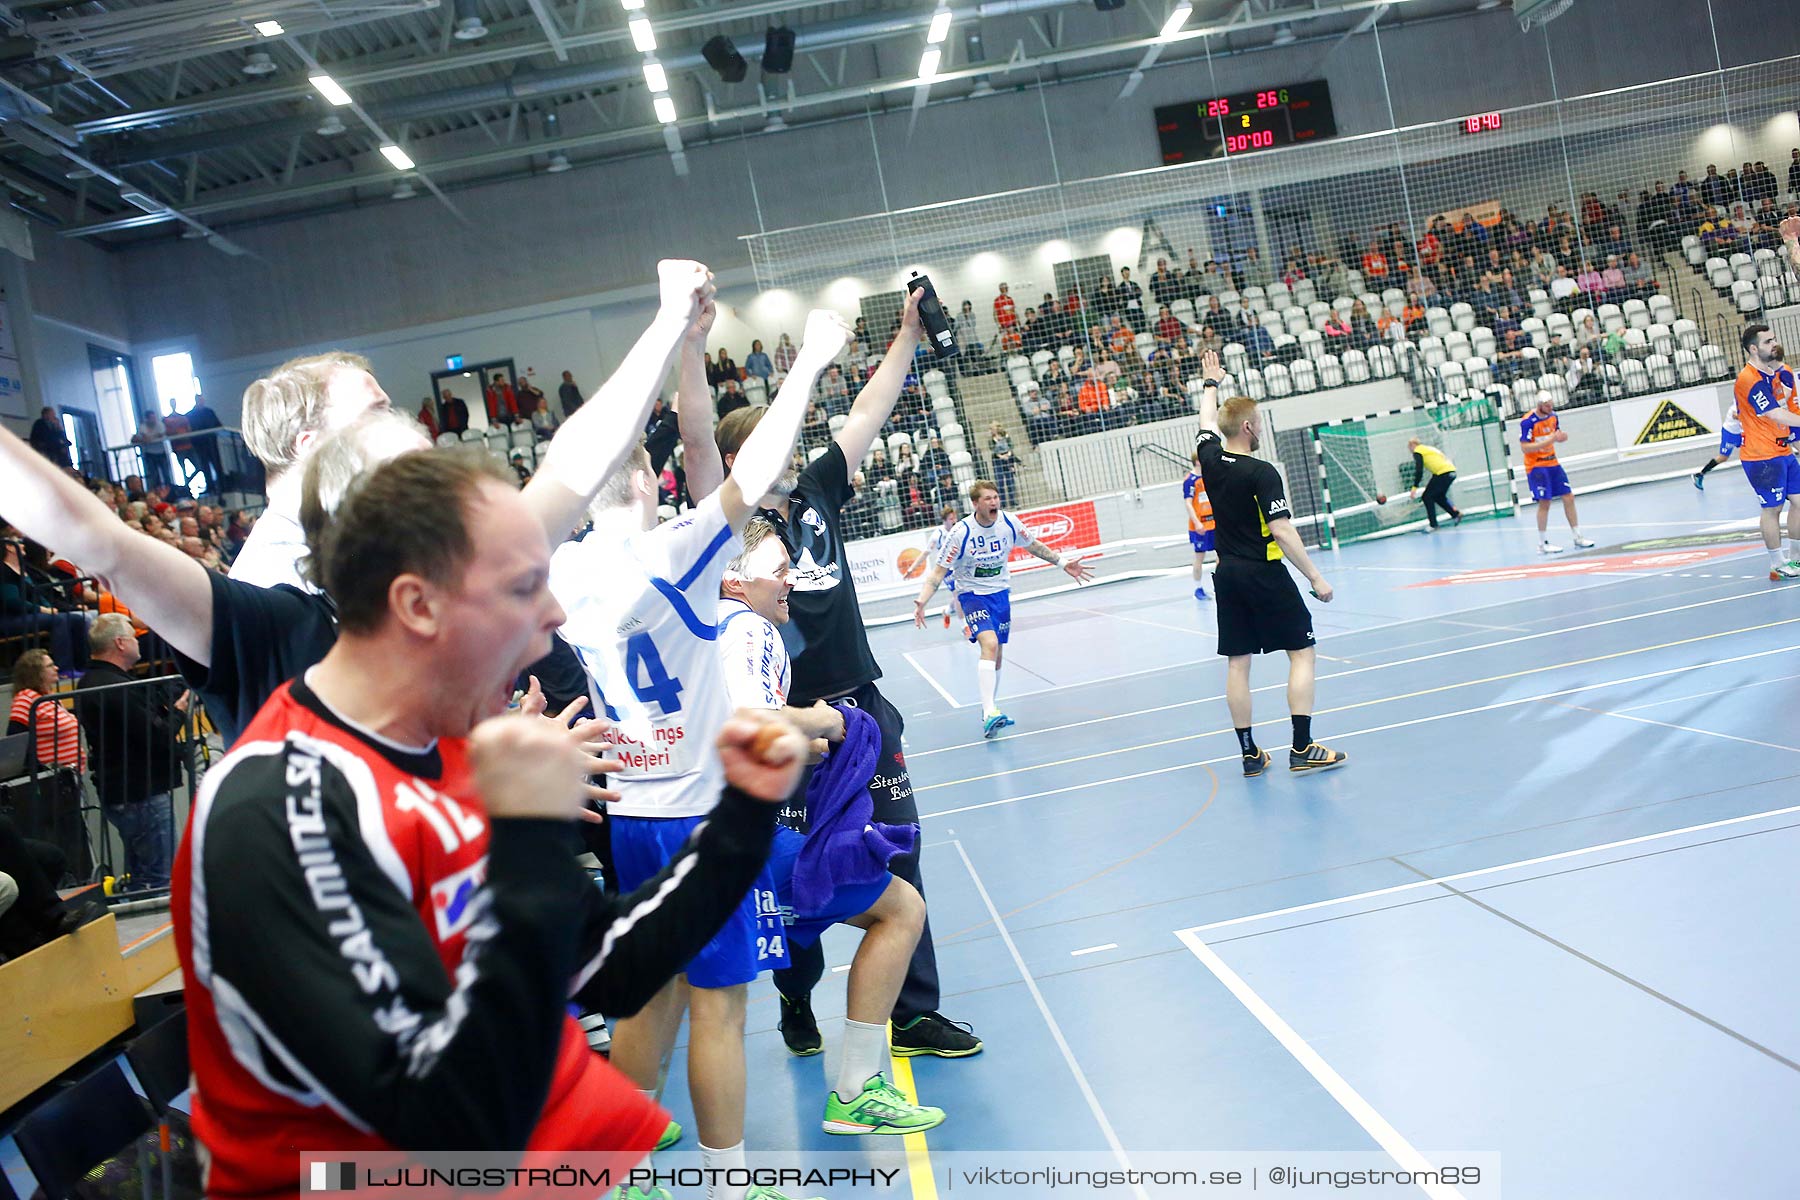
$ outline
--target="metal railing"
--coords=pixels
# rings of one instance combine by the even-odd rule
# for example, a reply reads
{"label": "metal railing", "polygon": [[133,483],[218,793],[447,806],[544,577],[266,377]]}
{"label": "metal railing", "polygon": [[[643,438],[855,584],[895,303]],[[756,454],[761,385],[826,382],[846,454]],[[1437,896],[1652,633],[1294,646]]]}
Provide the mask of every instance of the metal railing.
{"label": "metal railing", "polygon": [[215,745],[207,740],[204,717],[177,675],[158,675],[122,683],[94,684],[40,696],[30,704],[24,732],[10,735],[3,745],[15,748],[25,739],[24,771],[0,782],[0,813],[11,818],[24,836],[56,844],[66,858],[68,877],[58,883],[93,883],[112,879],[114,900],[152,899],[167,894],[169,868],[199,779],[214,757]]}
{"label": "metal railing", "polygon": [[229,503],[229,507],[259,510],[266,504],[266,481],[263,466],[250,452],[238,429],[217,427],[159,438],[105,447],[109,477],[120,483],[136,475],[148,490],[167,485],[176,492],[208,497],[212,503]]}

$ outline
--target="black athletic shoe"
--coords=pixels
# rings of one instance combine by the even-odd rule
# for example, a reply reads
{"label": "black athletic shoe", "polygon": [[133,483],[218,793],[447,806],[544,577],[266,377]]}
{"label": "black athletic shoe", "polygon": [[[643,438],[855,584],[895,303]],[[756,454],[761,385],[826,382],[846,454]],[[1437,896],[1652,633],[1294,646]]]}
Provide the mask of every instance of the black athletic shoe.
{"label": "black athletic shoe", "polygon": [[1331,750],[1313,741],[1304,751],[1290,749],[1289,760],[1290,771],[1298,773],[1331,769],[1343,765],[1347,760],[1347,755],[1341,752]]}
{"label": "black athletic shoe", "polygon": [[799,1057],[813,1056],[822,1053],[822,1038],[808,998],[795,1003],[784,995],[780,999],[780,1018],[778,1026],[787,1048],[792,1055]]}
{"label": "black athletic shoe", "polygon": [[1463,520],[1463,513],[1459,511],[1453,514],[1453,526],[1460,526]]}
{"label": "black athletic shoe", "polygon": [[1259,750],[1253,755],[1246,755],[1242,757],[1243,771],[1244,777],[1256,777],[1262,774],[1270,762],[1270,754],[1265,750]]}
{"label": "black athletic shoe", "polygon": [[896,1057],[912,1057],[926,1055],[955,1058],[971,1056],[982,1052],[983,1044],[967,1024],[952,1022],[937,1012],[929,1012],[914,1019],[905,1026],[894,1024],[891,1033],[891,1052]]}

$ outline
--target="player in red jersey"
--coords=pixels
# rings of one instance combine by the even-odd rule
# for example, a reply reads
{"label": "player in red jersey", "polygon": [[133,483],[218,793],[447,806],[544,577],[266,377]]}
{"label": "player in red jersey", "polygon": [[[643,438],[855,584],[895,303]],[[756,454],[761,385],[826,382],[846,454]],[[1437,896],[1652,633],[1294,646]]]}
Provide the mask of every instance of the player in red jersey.
{"label": "player in red jersey", "polygon": [[[187,990],[196,1132],[208,1149],[210,1197],[291,1196],[301,1191],[301,1152],[469,1150],[611,1151],[614,1177],[644,1157],[666,1128],[668,1115],[592,1050],[566,1007],[571,1001],[626,1014],[643,1004],[713,935],[756,877],[768,854],[777,803],[792,791],[807,747],[797,733],[773,716],[733,719],[718,740],[727,785],[712,818],[660,874],[630,895],[607,899],[572,862],[565,839],[583,804],[583,775],[596,768],[590,730],[532,717],[497,717],[518,671],[542,655],[564,614],[546,589],[550,545],[503,469],[456,451],[413,451],[370,472],[344,498],[328,530],[308,519],[315,579],[335,600],[341,629],[335,647],[301,678],[279,688],[200,789],[177,863],[171,911]],[[303,517],[318,509],[316,471],[310,470]],[[777,735],[762,755],[751,753],[768,725]]]}

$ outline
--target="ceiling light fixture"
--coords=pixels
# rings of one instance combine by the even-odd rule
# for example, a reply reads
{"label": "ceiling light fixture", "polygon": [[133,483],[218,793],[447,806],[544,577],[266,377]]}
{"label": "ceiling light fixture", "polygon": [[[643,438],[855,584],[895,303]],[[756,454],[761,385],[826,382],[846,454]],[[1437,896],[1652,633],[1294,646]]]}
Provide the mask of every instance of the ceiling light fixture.
{"label": "ceiling light fixture", "polygon": [[666,73],[660,63],[652,61],[644,63],[643,72],[647,85],[653,93],[661,94],[668,92],[668,83]]}
{"label": "ceiling light fixture", "polygon": [[1171,38],[1181,31],[1192,14],[1192,5],[1184,0],[1169,15],[1160,32],[1159,37],[1164,40]]}
{"label": "ceiling light fixture", "polygon": [[645,0],[621,0],[621,4],[623,9],[628,12],[634,12],[643,10],[645,6]]}
{"label": "ceiling light fixture", "polygon": [[474,0],[454,0],[453,38],[463,41],[472,41],[485,37],[489,32],[484,23]]}
{"label": "ceiling light fixture", "polygon": [[278,21],[272,20],[254,22],[254,28],[263,37],[270,38],[282,36],[285,31],[283,27]]}
{"label": "ceiling light fixture", "polygon": [[1270,43],[1275,46],[1284,46],[1292,44],[1296,41],[1296,35],[1291,25],[1281,25]]}
{"label": "ceiling light fixture", "polygon": [[409,180],[402,180],[391,194],[391,200],[401,200],[413,198],[416,194]]}
{"label": "ceiling light fixture", "polygon": [[928,44],[937,45],[943,42],[947,37],[954,15],[947,9],[939,9],[933,16],[928,32]]}
{"label": "ceiling light fixture", "polygon": [[565,154],[558,152],[552,155],[545,169],[547,173],[553,174],[566,172],[570,169],[571,165]]}
{"label": "ceiling light fixture", "polygon": [[941,52],[939,48],[932,46],[923,51],[919,65],[918,76],[919,81],[928,81],[934,78],[938,72],[941,56]]}
{"label": "ceiling light fixture", "polygon": [[334,106],[344,106],[352,103],[351,97],[329,74],[318,74],[309,77],[309,82]]}
{"label": "ceiling light fixture", "polygon": [[328,137],[340,135],[345,132],[346,127],[336,113],[328,113],[326,118],[316,130],[318,135]]}
{"label": "ceiling light fixture", "polygon": [[649,53],[656,49],[656,41],[654,31],[649,20],[643,17],[633,17],[628,24],[635,48],[640,52]]}
{"label": "ceiling light fixture", "polygon": [[413,169],[415,164],[411,158],[399,147],[391,144],[380,146],[380,152],[395,168],[403,171]]}
{"label": "ceiling light fixture", "polygon": [[670,96],[657,96],[654,101],[654,110],[659,121],[666,125],[675,123],[678,119],[674,103]]}
{"label": "ceiling light fixture", "polygon": [[261,51],[252,51],[247,56],[241,68],[242,73],[255,77],[273,73],[278,69],[268,53]]}

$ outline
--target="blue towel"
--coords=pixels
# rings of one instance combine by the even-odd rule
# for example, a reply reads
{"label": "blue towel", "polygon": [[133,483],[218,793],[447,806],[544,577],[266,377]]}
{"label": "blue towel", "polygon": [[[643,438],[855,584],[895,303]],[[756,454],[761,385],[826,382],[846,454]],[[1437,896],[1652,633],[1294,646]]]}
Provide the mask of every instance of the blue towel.
{"label": "blue towel", "polygon": [[810,831],[795,863],[792,882],[793,907],[798,916],[825,911],[838,888],[874,883],[886,875],[888,862],[897,855],[913,853],[920,833],[916,824],[894,825],[872,823],[873,803],[867,786],[874,774],[881,745],[881,731],[875,719],[858,707],[839,705],[846,721],[846,736],[813,771],[806,793]]}

